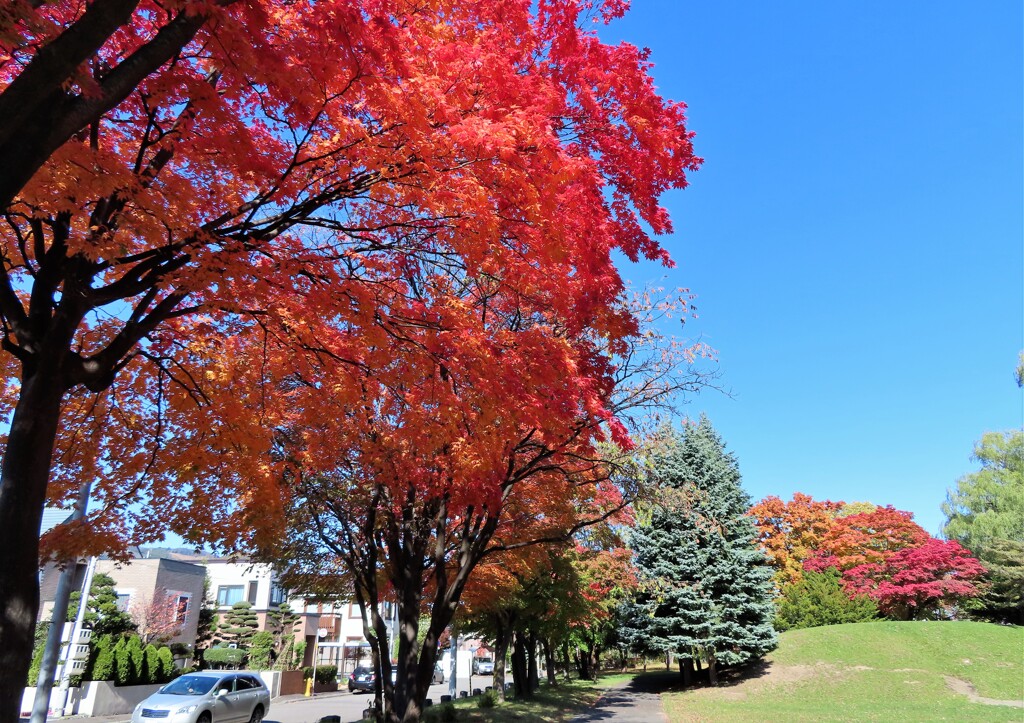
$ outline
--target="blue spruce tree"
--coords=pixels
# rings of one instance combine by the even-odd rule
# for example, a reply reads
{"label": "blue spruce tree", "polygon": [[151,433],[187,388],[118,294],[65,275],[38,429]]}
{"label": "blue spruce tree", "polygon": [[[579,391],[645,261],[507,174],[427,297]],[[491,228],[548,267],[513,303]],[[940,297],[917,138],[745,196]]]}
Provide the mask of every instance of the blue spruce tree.
{"label": "blue spruce tree", "polygon": [[663,451],[654,459],[654,472],[660,495],[630,537],[644,584],[628,635],[642,652],[657,651],[676,654],[684,680],[688,683],[695,663],[706,660],[711,684],[717,684],[717,666],[736,667],[755,661],[776,647],[777,636],[773,626],[774,615],[772,571],[755,541],[756,533],[753,520],[746,515],[751,500],[743,490],[737,463],[705,416],[696,425],[687,428],[683,435],[669,434]]}

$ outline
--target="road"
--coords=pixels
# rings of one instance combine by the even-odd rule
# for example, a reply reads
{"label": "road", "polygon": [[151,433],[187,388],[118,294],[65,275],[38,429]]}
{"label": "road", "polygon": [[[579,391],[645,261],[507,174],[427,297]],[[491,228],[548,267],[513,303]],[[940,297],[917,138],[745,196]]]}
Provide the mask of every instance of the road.
{"label": "road", "polygon": [[[342,723],[352,723],[361,719],[361,713],[373,700],[372,694],[352,693],[345,690],[331,693],[321,693],[309,698],[300,695],[279,697],[273,700],[265,723],[315,723],[325,716],[338,715]],[[79,723],[127,723],[132,718],[130,713],[93,717],[79,716],[50,719]],[[428,696],[436,704],[440,703],[441,696],[449,694],[449,684],[447,682],[429,687]],[[491,684],[491,676],[473,676],[473,686],[482,689]],[[468,690],[467,686],[468,682],[460,680],[459,691]],[[27,723],[28,719],[23,717],[22,723]]]}

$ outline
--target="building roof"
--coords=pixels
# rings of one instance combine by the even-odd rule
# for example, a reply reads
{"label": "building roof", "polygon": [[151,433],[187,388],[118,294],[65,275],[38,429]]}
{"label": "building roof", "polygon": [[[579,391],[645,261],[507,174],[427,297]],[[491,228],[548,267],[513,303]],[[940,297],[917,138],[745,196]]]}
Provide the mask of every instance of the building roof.
{"label": "building roof", "polygon": [[73,512],[63,508],[56,508],[47,506],[43,512],[40,530],[40,535],[69,520]]}

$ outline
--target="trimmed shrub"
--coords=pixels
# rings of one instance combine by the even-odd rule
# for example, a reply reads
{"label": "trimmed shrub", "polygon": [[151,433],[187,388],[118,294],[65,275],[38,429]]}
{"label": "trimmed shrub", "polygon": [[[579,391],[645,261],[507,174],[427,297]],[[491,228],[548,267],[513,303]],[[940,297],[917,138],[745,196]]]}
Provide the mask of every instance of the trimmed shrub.
{"label": "trimmed shrub", "polygon": [[237,648],[231,648],[224,646],[219,646],[208,649],[204,652],[203,659],[210,666],[219,668],[230,667],[237,667],[244,661],[246,654],[244,650]]}
{"label": "trimmed shrub", "polygon": [[91,669],[88,673],[88,679],[96,681],[114,680],[114,670],[115,666],[113,637],[109,635],[101,635],[94,645],[91,656]]}
{"label": "trimmed shrub", "polygon": [[176,668],[174,664],[174,657],[171,648],[165,646],[158,649],[159,673],[157,682],[167,682],[173,679]]}
{"label": "trimmed shrub", "polygon": [[[327,684],[337,681],[337,666],[333,665],[320,665],[316,667],[316,683]],[[303,667],[303,675],[304,679],[309,679],[313,677],[313,672],[314,668],[311,666]]]}
{"label": "trimmed shrub", "polygon": [[145,654],[141,639],[139,636],[133,636],[128,639],[126,646],[129,662],[128,684],[138,684],[146,681],[145,662]]}
{"label": "trimmed shrub", "polygon": [[117,642],[112,650],[114,661],[113,679],[116,685],[121,686],[130,684],[132,673],[132,663],[127,648],[127,641],[122,637]]}
{"label": "trimmed shrub", "polygon": [[144,649],[144,673],[139,683],[153,684],[161,682],[161,667],[158,650],[156,646],[152,644],[147,644]]}

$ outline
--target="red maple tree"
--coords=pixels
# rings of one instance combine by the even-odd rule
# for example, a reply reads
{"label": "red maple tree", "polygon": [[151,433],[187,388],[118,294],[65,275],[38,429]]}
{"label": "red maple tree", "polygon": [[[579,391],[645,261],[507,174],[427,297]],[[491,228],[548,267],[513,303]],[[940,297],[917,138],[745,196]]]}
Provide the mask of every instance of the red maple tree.
{"label": "red maple tree", "polygon": [[[0,544],[9,554],[0,576],[0,669],[0,718],[14,716],[29,655],[37,603],[38,528],[45,500],[63,501],[95,470],[113,471],[96,492],[104,514],[136,516],[82,546],[117,548],[130,535],[155,535],[157,514],[131,513],[138,501],[161,506],[177,530],[199,537],[188,511],[196,504],[215,518],[208,530],[244,539],[246,526],[261,519],[252,502],[277,510],[273,451],[278,431],[299,428],[320,402],[295,411],[271,398],[316,388],[320,398],[367,399],[359,384],[381,369],[394,374],[395,343],[430,354],[434,372],[418,363],[398,399],[429,379],[457,384],[459,362],[531,347],[515,363],[541,365],[582,392],[541,399],[528,384],[507,383],[480,411],[498,420],[509,399],[535,413],[548,408],[556,430],[581,406],[588,418],[618,424],[604,403],[614,370],[609,360],[638,329],[610,255],[668,260],[651,235],[671,230],[659,194],[686,185],[686,172],[697,167],[681,104],[663,101],[654,90],[645,53],[630,45],[607,46],[589,28],[589,19],[610,20],[625,11],[621,2],[410,2],[406,0],[328,0],[35,2],[16,0],[0,14],[0,203],[4,212],[0,285],[5,400],[12,419],[0,475]],[[475,368],[480,377],[516,379],[515,364]],[[589,338],[596,353],[559,348]],[[337,364],[363,373],[334,373]]]}
{"label": "red maple tree", "polygon": [[985,569],[970,553],[956,542],[930,538],[920,546],[903,548],[879,562],[864,563],[843,571],[843,585],[851,595],[868,595],[877,601],[881,612],[900,621],[932,616],[940,606],[953,604],[962,599],[976,596],[978,591],[974,583],[985,573]]}

